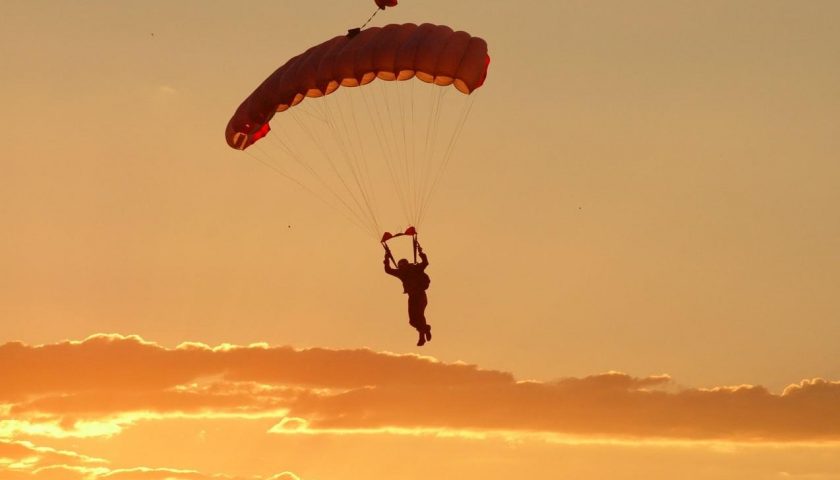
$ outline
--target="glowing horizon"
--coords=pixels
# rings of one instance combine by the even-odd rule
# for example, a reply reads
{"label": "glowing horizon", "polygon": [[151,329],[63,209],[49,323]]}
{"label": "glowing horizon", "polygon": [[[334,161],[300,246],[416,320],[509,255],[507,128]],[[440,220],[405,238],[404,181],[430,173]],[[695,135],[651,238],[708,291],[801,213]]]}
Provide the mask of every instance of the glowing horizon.
{"label": "glowing horizon", "polygon": [[[70,440],[76,442],[115,441],[143,425],[182,422],[201,424],[206,429],[229,420],[256,426],[253,436],[294,438],[317,436],[360,438],[458,439],[469,442],[499,441],[519,445],[560,445],[568,447],[673,448],[712,451],[793,448],[827,451],[840,450],[840,383],[811,378],[792,384],[777,394],[752,385],[676,389],[667,374],[636,378],[615,371],[583,378],[567,378],[548,383],[516,380],[512,375],[461,363],[444,363],[426,356],[374,352],[370,350],[295,349],[290,347],[218,345],[186,342],[169,349],[135,335],[97,334],[83,340],[31,346],[20,343],[0,344],[0,364],[7,365],[0,395],[0,456],[9,472],[35,475],[58,469],[78,472],[92,479],[110,478],[122,471],[180,478],[205,478],[198,468],[174,469],[167,466],[108,466],[107,455],[91,455],[39,446],[44,442]],[[420,416],[417,401],[427,405]],[[287,470],[273,475],[297,475]]]}

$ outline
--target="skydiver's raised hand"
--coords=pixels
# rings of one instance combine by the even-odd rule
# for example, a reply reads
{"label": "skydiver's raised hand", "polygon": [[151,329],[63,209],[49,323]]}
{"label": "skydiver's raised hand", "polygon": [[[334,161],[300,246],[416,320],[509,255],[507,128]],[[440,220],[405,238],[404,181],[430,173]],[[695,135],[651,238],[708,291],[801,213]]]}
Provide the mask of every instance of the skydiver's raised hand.
{"label": "skydiver's raised hand", "polygon": [[425,269],[429,264],[427,255],[424,252],[421,246],[418,243],[417,247],[419,256],[420,256],[421,260],[420,265]]}

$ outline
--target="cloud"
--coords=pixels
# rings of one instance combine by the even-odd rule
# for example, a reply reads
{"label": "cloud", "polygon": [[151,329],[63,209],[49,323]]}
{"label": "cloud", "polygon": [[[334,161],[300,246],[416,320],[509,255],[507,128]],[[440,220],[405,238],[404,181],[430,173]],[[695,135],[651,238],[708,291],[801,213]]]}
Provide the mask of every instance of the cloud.
{"label": "cloud", "polygon": [[51,465],[58,463],[68,466],[82,466],[104,464],[105,460],[84,455],[73,452],[45,447],[39,447],[28,441],[18,441],[0,440],[0,464],[12,468],[39,468],[45,464]]}
{"label": "cloud", "polygon": [[[244,480],[246,478],[221,474],[207,474],[195,470],[183,469],[140,467],[128,468],[110,468],[106,460],[91,457],[68,451],[39,446],[27,441],[8,441],[0,440],[0,478],[6,479],[51,480],[152,480]],[[267,480],[300,480],[300,478],[291,472],[283,472],[271,476]],[[258,480],[258,477],[250,477],[249,480]]]}
{"label": "cloud", "polygon": [[262,345],[213,347],[191,342],[169,349],[135,336],[97,335],[82,341],[33,346],[13,342],[0,346],[0,365],[6,366],[0,392],[0,435],[11,439],[22,435],[63,436],[114,436],[137,422],[168,418],[277,418],[271,433],[288,434],[389,432],[394,433],[434,432],[478,437],[492,432],[642,439],[760,441],[775,442],[840,440],[840,383],[820,379],[804,380],[776,395],[759,386],[676,389],[667,375],[636,377],[617,372],[546,382],[518,382],[511,374],[458,363],[443,363],[429,357],[359,350],[299,349]]}
{"label": "cloud", "polygon": [[13,366],[6,374],[0,386],[0,402],[39,394],[77,392],[155,392],[196,382],[214,376],[222,377],[229,382],[244,381],[275,385],[340,388],[355,388],[370,385],[384,386],[395,385],[457,385],[486,384],[513,380],[510,374],[483,370],[467,365],[445,365],[429,357],[377,353],[367,349],[351,350],[333,350],[317,348],[298,350],[287,347],[270,348],[264,345],[211,347],[195,343],[185,343],[174,349],[168,349],[134,336],[96,335],[80,342],[64,342],[50,345],[30,346],[15,342],[0,346],[0,363]]}
{"label": "cloud", "polygon": [[282,472],[280,473],[272,476],[267,479],[268,480],[300,480],[300,477],[291,472]]}

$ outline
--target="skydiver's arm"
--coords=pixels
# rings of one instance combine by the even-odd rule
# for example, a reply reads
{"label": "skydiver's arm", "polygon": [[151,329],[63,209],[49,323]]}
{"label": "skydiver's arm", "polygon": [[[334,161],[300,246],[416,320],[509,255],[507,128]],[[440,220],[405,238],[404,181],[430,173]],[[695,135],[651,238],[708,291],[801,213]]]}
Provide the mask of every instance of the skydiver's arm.
{"label": "skydiver's arm", "polygon": [[423,251],[421,247],[418,247],[418,253],[421,259],[420,265],[422,269],[425,269],[429,264],[428,258],[426,254]]}

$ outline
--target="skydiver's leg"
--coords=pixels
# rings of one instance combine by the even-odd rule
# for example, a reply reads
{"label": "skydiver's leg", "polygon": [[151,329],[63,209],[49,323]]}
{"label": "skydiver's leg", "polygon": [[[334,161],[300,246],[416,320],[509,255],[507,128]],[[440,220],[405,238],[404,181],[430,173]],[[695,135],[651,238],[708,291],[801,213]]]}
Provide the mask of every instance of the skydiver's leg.
{"label": "skydiver's leg", "polygon": [[418,331],[418,346],[423,346],[426,342],[426,337],[425,333],[427,329],[425,323],[425,319],[423,315],[423,310],[425,307],[425,302],[420,300],[425,300],[425,298],[421,299],[419,295],[409,295],[408,304],[409,321],[410,325]]}
{"label": "skydiver's leg", "polygon": [[432,338],[431,329],[431,325],[428,324],[425,317],[425,310],[427,306],[428,302],[427,296],[424,290],[418,301],[418,312],[419,316],[422,320],[423,331],[426,341],[430,341]]}

